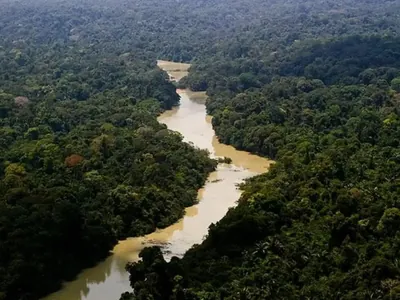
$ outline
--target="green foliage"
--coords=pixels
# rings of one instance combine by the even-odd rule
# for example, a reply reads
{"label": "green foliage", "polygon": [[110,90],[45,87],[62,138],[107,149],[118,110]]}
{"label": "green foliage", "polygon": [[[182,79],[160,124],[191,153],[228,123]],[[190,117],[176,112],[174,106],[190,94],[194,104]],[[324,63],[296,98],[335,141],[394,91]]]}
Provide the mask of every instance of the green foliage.
{"label": "green foliage", "polygon": [[143,261],[129,266],[134,293],[125,293],[122,299],[396,299],[400,296],[399,238],[399,164],[400,118],[398,78],[400,73],[399,56],[399,3],[391,0],[330,1],[322,0],[266,0],[108,1],[37,1],[29,2],[3,1],[0,6],[0,180],[0,299],[34,299],[60,286],[61,280],[71,278],[81,269],[104,257],[118,238],[141,234],[172,223],[182,215],[183,207],[193,203],[198,189],[215,165],[204,152],[182,143],[182,138],[156,122],[155,115],[177,104],[179,99],[166,74],[155,67],[155,58],[192,62],[191,73],[178,84],[196,90],[208,90],[207,110],[214,115],[213,125],[221,141],[278,160],[270,172],[246,182],[240,203],[219,222],[212,226],[205,241],[188,252],[182,260],[174,258],[167,264],[157,248],[146,249],[142,254]]}
{"label": "green foliage", "polygon": [[84,11],[74,9],[75,2],[68,4],[65,12],[63,5],[36,3],[6,3],[0,4],[0,87],[0,298],[5,300],[36,299],[61,287],[62,280],[71,280],[79,271],[96,263],[107,256],[118,239],[145,234],[173,223],[183,216],[184,208],[195,203],[198,189],[203,185],[208,175],[216,166],[216,162],[208,158],[207,151],[198,150],[183,142],[181,136],[168,130],[156,121],[156,116],[162,111],[178,104],[179,98],[167,75],[157,68],[151,55],[128,52],[124,43],[109,43],[107,34],[95,31],[107,28],[107,24],[95,25],[96,7],[86,20]]}
{"label": "green foliage", "polygon": [[[182,259],[175,258],[158,270],[141,263],[129,266],[131,275],[141,271],[141,277],[131,277],[133,293],[124,295],[130,299],[144,299],[141,295],[157,297],[163,290],[166,299],[394,299],[400,298],[400,268],[397,257],[400,252],[399,209],[400,108],[396,85],[400,70],[399,53],[400,41],[395,30],[389,29],[396,22],[389,8],[393,1],[303,1],[301,5],[292,1],[255,3],[246,12],[251,16],[257,12],[260,16],[249,21],[249,27],[237,25],[236,30],[212,46],[205,45],[192,66],[190,74],[181,84],[196,90],[206,89],[209,97],[206,108],[213,116],[213,124],[220,141],[248,151],[276,159],[269,173],[248,180],[243,186],[244,191],[237,207],[231,209],[223,219],[210,227],[207,239],[187,252]],[[166,274],[168,278],[147,287],[147,281]],[[235,12],[232,17],[240,20],[241,12]],[[196,21],[207,18],[198,13]],[[137,286],[142,288],[139,295],[136,291]],[[269,5],[266,13],[262,5]],[[346,20],[351,10],[351,21]]]}
{"label": "green foliage", "polygon": [[392,89],[396,91],[396,92],[400,92],[400,77],[398,77],[394,78],[391,82],[391,85]]}

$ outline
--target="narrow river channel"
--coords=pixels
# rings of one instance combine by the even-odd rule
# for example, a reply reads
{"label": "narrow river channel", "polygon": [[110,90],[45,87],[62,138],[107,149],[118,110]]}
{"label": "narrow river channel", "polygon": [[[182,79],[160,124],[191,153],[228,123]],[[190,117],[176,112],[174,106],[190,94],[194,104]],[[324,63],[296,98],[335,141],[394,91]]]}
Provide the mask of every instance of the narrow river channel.
{"label": "narrow river channel", "polygon": [[[181,97],[180,106],[164,113],[158,118],[159,122],[164,123],[172,130],[180,132],[183,136],[185,141],[203,149],[208,149],[212,157],[228,157],[232,159],[232,164],[220,164],[215,172],[211,173],[204,187],[198,193],[199,204],[186,209],[185,217],[175,224],[165,229],[159,230],[149,235],[120,241],[113,250],[113,254],[104,261],[92,268],[85,270],[73,281],[67,282],[61,290],[43,299],[44,300],[118,300],[122,293],[131,290],[129,283],[129,276],[125,270],[126,262],[137,260],[139,251],[148,245],[162,245],[165,257],[182,256],[194,243],[200,243],[205,235],[210,224],[216,222],[225,215],[229,207],[233,207],[241,195],[236,185],[247,178],[267,171],[271,162],[264,158],[242,151],[238,151],[232,147],[219,143],[212,128],[211,117],[206,115],[205,102],[206,94],[182,90],[177,90]],[[178,80],[186,75],[190,65],[163,61],[158,61],[158,66],[168,72],[173,79]]]}

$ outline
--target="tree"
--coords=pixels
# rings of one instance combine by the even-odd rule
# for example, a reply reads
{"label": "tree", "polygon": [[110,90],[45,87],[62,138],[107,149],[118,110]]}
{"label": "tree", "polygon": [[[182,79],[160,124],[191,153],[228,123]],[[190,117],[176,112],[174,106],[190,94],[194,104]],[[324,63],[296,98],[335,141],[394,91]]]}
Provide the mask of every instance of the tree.
{"label": "tree", "polygon": [[396,77],[398,78],[394,78],[391,82],[391,85],[392,89],[396,91],[396,92],[400,92],[400,77]]}

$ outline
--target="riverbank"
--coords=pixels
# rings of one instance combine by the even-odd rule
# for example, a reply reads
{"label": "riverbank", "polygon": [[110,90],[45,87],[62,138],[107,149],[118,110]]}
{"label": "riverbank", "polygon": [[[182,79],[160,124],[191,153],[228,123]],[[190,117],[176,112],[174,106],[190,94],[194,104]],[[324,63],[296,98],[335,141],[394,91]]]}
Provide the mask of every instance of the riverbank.
{"label": "riverbank", "polygon": [[[200,243],[207,232],[209,225],[218,221],[225,215],[229,207],[234,206],[242,193],[236,186],[247,178],[267,171],[270,163],[267,159],[242,151],[238,151],[233,147],[219,143],[211,124],[211,117],[207,116],[204,101],[206,97],[205,93],[190,92],[183,90],[177,90],[181,97],[180,105],[160,115],[158,121],[167,125],[169,129],[176,131],[183,135],[184,140],[202,149],[207,149],[212,157],[228,157],[232,159],[232,164],[220,164],[215,172],[211,173],[204,187],[199,191],[198,196],[199,204],[185,209],[185,217],[178,222],[171,226],[142,237],[130,238],[119,242],[115,247],[111,256],[96,266],[82,272],[74,281],[66,283],[63,289],[49,296],[44,300],[101,300],[118,299],[121,293],[131,290],[128,273],[124,270],[127,262],[137,260],[139,252],[146,246],[159,245],[163,248],[164,255],[168,258],[175,256],[182,256],[193,244]],[[190,65],[162,61],[158,61],[159,66],[175,78],[181,78],[186,75]]]}

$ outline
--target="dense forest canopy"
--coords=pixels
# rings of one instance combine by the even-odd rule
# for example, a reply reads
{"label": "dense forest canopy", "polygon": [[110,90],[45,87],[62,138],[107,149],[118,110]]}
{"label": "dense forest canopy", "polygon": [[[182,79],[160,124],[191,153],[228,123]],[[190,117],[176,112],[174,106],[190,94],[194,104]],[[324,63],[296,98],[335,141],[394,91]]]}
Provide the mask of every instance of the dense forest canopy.
{"label": "dense forest canopy", "polygon": [[[167,74],[158,69],[153,56],[132,49],[116,42],[109,43],[107,34],[100,32],[108,27],[97,27],[93,20],[99,16],[94,8],[90,14],[92,18],[84,19],[85,11],[71,3],[18,3],[1,3],[0,18],[0,266],[0,299],[36,299],[60,287],[62,280],[71,279],[82,269],[92,265],[108,255],[118,239],[145,234],[174,223],[183,215],[184,208],[195,203],[198,189],[203,185],[209,172],[216,168],[216,162],[208,158],[208,153],[182,142],[182,137],[157,122],[156,116],[162,111],[180,103],[174,85],[169,82]],[[80,23],[88,31],[86,36],[74,30]],[[101,15],[106,20],[106,10]]]}
{"label": "dense forest canopy", "polygon": [[[215,31],[201,40],[193,33],[193,41],[184,40],[186,32],[190,33],[193,27],[180,27],[174,39],[179,43],[182,39],[199,52],[193,55],[194,64],[189,75],[179,85],[196,90],[206,90],[209,96],[206,109],[214,116],[213,125],[220,140],[236,147],[277,159],[276,163],[269,173],[249,180],[243,187],[244,193],[237,207],[230,210],[226,217],[211,227],[207,238],[202,244],[194,247],[182,258],[165,262],[158,248],[149,248],[142,252],[142,261],[128,265],[134,292],[123,294],[122,299],[241,299],[393,299],[400,297],[400,269],[398,261],[400,250],[400,166],[400,80],[398,23],[399,3],[395,1],[286,1],[234,1],[231,6],[223,1],[204,1],[204,7],[195,9],[197,5],[188,0],[180,8],[192,5],[193,23],[207,34],[207,27]],[[175,59],[187,59],[181,53],[192,53],[184,46],[174,50],[161,49],[161,55]],[[223,15],[212,24],[221,24],[213,29],[206,20],[219,14]],[[229,15],[234,23],[226,21]]]}
{"label": "dense forest canopy", "polygon": [[123,294],[122,299],[393,299],[400,297],[400,204],[399,200],[400,82],[399,2],[395,0],[230,0],[42,1],[3,1],[0,5],[0,241],[0,299],[34,299],[57,288],[62,280],[71,278],[82,268],[104,257],[118,238],[141,234],[172,223],[182,215],[183,208],[195,201],[196,192],[215,165],[204,152],[182,143],[182,138],[156,122],[155,116],[162,110],[176,105],[179,99],[166,74],[156,68],[155,59],[160,58],[193,63],[190,74],[179,85],[194,90],[206,90],[209,96],[206,109],[214,116],[213,124],[220,141],[278,160],[270,172],[246,182],[240,203],[211,228],[203,244],[194,247],[182,258],[166,263],[157,247],[142,251],[143,261],[127,266],[135,292]]}

